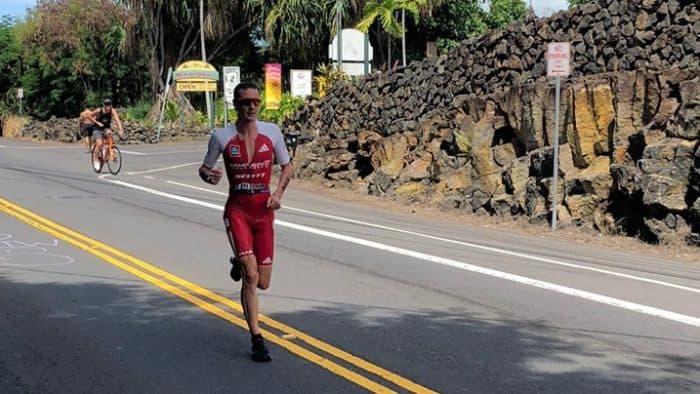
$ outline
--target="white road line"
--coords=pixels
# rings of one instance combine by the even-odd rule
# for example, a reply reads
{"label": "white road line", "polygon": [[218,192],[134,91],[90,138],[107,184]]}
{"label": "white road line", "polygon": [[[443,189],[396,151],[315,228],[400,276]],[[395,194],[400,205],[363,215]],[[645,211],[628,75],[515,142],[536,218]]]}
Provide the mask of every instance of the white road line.
{"label": "white road line", "polygon": [[122,149],[121,152],[127,154],[140,156],[161,155],[167,155],[179,153],[187,153],[202,152],[202,150],[201,149],[195,150],[182,150],[164,151],[146,152],[142,152],[127,150]]}
{"label": "white road line", "polygon": [[[177,185],[177,186],[181,186],[193,189],[207,192],[224,196],[228,196],[228,194],[223,192],[221,192],[214,190],[208,188],[191,185],[178,182],[172,181],[167,180],[166,183]],[[287,208],[285,205],[285,209]]]}
{"label": "white road line", "polygon": [[[513,251],[440,237],[421,233],[357,220],[353,219],[296,208],[284,205],[284,209],[344,222],[400,233],[416,236],[424,238],[458,245],[480,250],[551,264],[595,272],[628,279],[677,289],[700,294],[700,289],[676,284],[652,279],[588,266],[570,263],[559,260]],[[168,183],[193,189],[220,195],[226,196],[228,194],[207,188],[195,186],[173,181],[165,181]]]}
{"label": "white road line", "polygon": [[155,179],[155,177],[146,175],[144,175],[144,178],[147,179],[151,180]]}
{"label": "white road line", "polygon": [[[276,220],[277,225],[298,230],[371,248],[406,256],[485,275],[515,282],[587,300],[681,323],[692,326],[700,327],[700,318],[695,317],[627,301],[594,293],[508,273],[419,252],[383,244],[376,242],[348,236],[280,220]],[[223,211],[223,206],[169,193],[117,180],[102,178],[106,181],[129,188],[164,197],[216,210]]]}
{"label": "white road line", "polygon": [[3,148],[15,150],[38,150],[59,149],[76,149],[81,147],[79,146],[14,146],[0,145],[0,148]]}
{"label": "white road line", "polygon": [[190,162],[192,163],[188,163],[177,165],[166,167],[155,169],[143,171],[127,172],[126,175],[137,175],[165,171],[195,165],[199,165],[202,163],[200,162]]}

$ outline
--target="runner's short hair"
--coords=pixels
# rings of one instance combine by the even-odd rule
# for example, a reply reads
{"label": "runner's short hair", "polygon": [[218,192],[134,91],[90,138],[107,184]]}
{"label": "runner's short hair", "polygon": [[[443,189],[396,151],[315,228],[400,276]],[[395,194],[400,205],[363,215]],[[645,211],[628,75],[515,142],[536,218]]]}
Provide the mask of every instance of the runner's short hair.
{"label": "runner's short hair", "polygon": [[257,84],[254,83],[249,81],[243,81],[238,84],[234,89],[234,100],[238,100],[241,96],[241,93],[243,90],[252,89],[260,90]]}

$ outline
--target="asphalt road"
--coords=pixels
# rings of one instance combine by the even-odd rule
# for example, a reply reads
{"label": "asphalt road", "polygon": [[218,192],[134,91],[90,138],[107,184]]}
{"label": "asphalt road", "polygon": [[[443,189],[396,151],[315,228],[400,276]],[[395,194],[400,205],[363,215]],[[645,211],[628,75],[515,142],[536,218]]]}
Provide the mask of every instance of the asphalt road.
{"label": "asphalt road", "polygon": [[700,391],[700,264],[666,260],[563,241],[546,240],[386,211],[289,188],[277,217],[275,262],[271,289],[260,295],[265,331],[274,361],[258,365],[249,360],[249,337],[240,312],[238,285],[228,278],[229,249],[221,221],[226,185],[207,186],[195,175],[207,142],[123,147],[124,167],[118,176],[96,175],[89,166],[88,154],[78,145],[35,144],[0,138],[0,393],[302,393],[401,392],[488,393],[696,393]]}

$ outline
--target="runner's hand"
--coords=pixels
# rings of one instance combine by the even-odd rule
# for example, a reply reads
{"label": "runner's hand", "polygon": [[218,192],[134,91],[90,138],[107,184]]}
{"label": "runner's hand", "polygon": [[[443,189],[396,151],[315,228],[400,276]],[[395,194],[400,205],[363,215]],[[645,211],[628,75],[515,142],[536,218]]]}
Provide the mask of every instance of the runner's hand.
{"label": "runner's hand", "polygon": [[274,210],[280,209],[281,207],[281,203],[279,198],[273,194],[268,198],[267,203],[267,208]]}
{"label": "runner's hand", "polygon": [[209,177],[209,182],[214,185],[218,184],[223,174],[222,168],[221,167],[217,167],[210,170]]}

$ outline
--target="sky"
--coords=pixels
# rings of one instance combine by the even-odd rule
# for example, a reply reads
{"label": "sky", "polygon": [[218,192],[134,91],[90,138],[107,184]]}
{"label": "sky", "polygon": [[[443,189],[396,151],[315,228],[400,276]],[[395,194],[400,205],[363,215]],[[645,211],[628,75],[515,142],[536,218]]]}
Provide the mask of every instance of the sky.
{"label": "sky", "polygon": [[[6,14],[20,18],[24,18],[26,8],[31,8],[36,4],[36,0],[0,0],[0,15],[4,15]],[[532,6],[538,16],[548,16],[559,10],[567,8],[568,5],[566,0],[524,0],[527,4]]]}
{"label": "sky", "polygon": [[26,8],[31,8],[35,6],[37,0],[0,0],[0,15],[8,15],[20,18],[24,18],[26,12]]}
{"label": "sky", "polygon": [[541,16],[548,16],[557,11],[568,8],[568,4],[566,0],[525,0],[528,5],[532,5],[536,15]]}

